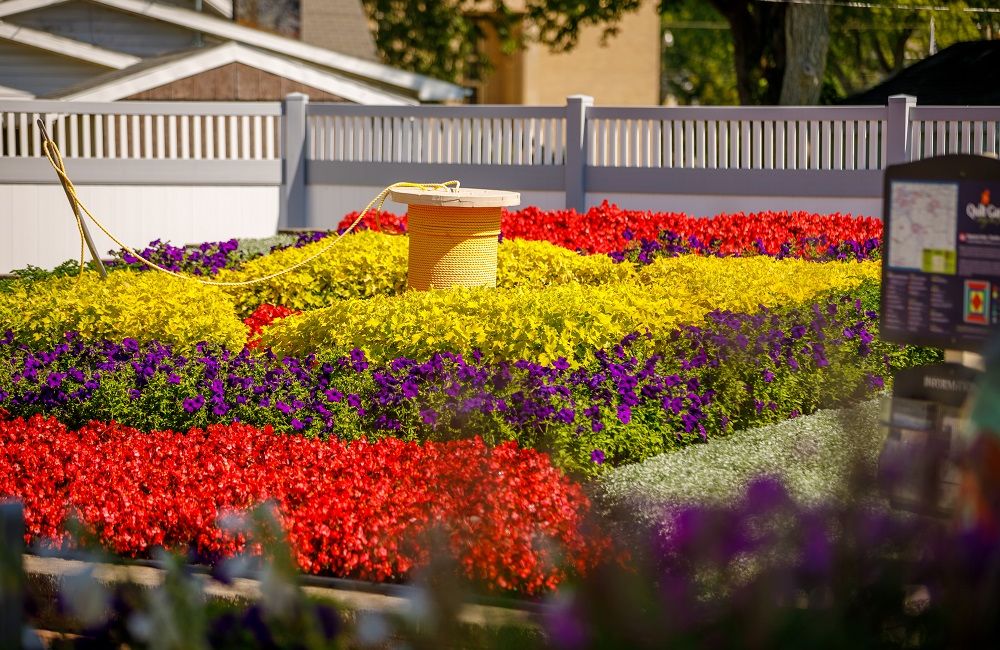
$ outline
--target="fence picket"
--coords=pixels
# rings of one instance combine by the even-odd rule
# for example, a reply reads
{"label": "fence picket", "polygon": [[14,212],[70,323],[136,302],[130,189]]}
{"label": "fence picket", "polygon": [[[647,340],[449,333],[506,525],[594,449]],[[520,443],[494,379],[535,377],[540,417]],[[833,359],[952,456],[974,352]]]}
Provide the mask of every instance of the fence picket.
{"label": "fence picket", "polygon": [[731,148],[729,159],[729,164],[731,169],[747,169],[743,161],[744,155],[743,123],[742,120],[734,120],[729,123],[730,127],[729,134],[729,143]]}
{"label": "fence picket", "polygon": [[750,134],[751,142],[751,166],[755,169],[763,169],[763,125],[761,121],[756,120],[751,123],[751,130]]}
{"label": "fence picket", "polygon": [[729,151],[730,151],[728,135],[728,122],[722,121],[716,123],[718,138],[718,169],[727,169],[729,166]]}
{"label": "fence picket", "polygon": [[177,131],[177,125],[176,116],[170,115],[167,119],[167,133],[168,157],[174,160],[177,156],[177,140],[178,136]]}
{"label": "fence picket", "polygon": [[771,139],[766,141],[766,152],[769,162],[767,169],[782,169],[784,164],[784,126],[782,122],[778,121],[769,121],[766,133],[766,137]]}
{"label": "fence picket", "polygon": [[74,113],[69,116],[70,129],[69,130],[69,148],[68,155],[71,157],[79,157],[79,115]]}
{"label": "fence picket", "polygon": [[203,153],[203,142],[202,125],[203,121],[201,116],[194,116],[192,119],[191,129],[192,137],[192,154],[194,159],[198,160],[202,159]]}
{"label": "fence picket", "polygon": [[694,149],[695,145],[694,130],[694,125],[692,120],[683,120],[684,130],[684,166],[687,168],[692,168],[695,166],[694,161]]}
{"label": "fence picket", "polygon": [[750,146],[750,127],[751,123],[745,120],[740,120],[740,169],[754,169],[750,157],[751,153]]}
{"label": "fence picket", "polygon": [[91,122],[93,116],[85,114],[81,116],[82,125],[81,140],[81,154],[83,158],[90,158],[91,156],[92,143]]}
{"label": "fence picket", "polygon": [[15,124],[16,120],[14,112],[7,112],[1,116],[6,122],[5,132],[6,148],[5,153],[6,157],[17,157],[16,144],[16,139],[15,135],[16,131]]}
{"label": "fence picket", "polygon": [[94,127],[94,156],[99,159],[105,158],[105,123],[107,115],[93,115]]}
{"label": "fence picket", "polygon": [[31,154],[28,153],[28,117],[27,113],[20,113],[20,149],[22,156],[27,157]]}
{"label": "fence picket", "polygon": [[867,146],[867,123],[863,121],[858,124],[856,136],[857,168],[858,170],[868,169]]}

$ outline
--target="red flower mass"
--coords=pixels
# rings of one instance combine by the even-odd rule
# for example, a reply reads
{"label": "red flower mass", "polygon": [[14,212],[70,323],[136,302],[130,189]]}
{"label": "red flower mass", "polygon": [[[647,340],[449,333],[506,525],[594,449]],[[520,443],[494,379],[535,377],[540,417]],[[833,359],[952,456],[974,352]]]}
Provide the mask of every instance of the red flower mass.
{"label": "red flower mass", "polygon": [[[706,243],[718,240],[720,254],[740,254],[755,250],[757,240],[769,254],[776,254],[784,243],[797,244],[807,239],[820,238],[831,244],[852,241],[862,242],[882,238],[882,222],[875,218],[838,214],[822,215],[804,212],[770,212],[723,214],[710,218],[692,217],[682,213],[624,210],[605,202],[582,213],[571,210],[544,210],[534,207],[504,212],[502,220],[503,237],[547,241],[563,247],[588,253],[605,253],[623,250],[629,242],[625,237],[626,229],[637,239],[656,239],[660,231],[669,231],[684,238],[693,236]],[[381,212],[380,217],[384,229],[389,232],[405,231],[407,218]],[[339,224],[342,229],[350,224],[358,214],[352,213]],[[373,229],[375,222],[373,215],[366,215],[364,225]]]}
{"label": "red flower mass", "polygon": [[370,580],[399,580],[430,559],[429,533],[437,527],[467,575],[496,589],[536,593],[553,589],[570,571],[583,572],[608,545],[603,537],[584,536],[582,526],[591,506],[582,489],[550,464],[547,455],[509,443],[490,449],[479,439],[419,444],[392,439],[347,444],[279,434],[236,423],[181,432],[165,431],[145,433],[113,423],[92,423],[74,432],[53,418],[35,416],[29,419],[0,420],[0,496],[24,501],[28,541],[65,542],[65,525],[70,511],[113,552],[126,555],[143,555],[156,546],[184,550],[191,548],[206,557],[228,556],[245,550],[243,536],[219,527],[220,514],[246,510],[266,499],[273,499],[302,570]]}
{"label": "red flower mass", "polygon": [[266,303],[259,305],[250,316],[243,320],[244,324],[249,328],[247,347],[252,349],[258,347],[262,329],[276,321],[291,315],[297,315],[302,313],[301,311],[292,309],[281,305],[274,305]]}

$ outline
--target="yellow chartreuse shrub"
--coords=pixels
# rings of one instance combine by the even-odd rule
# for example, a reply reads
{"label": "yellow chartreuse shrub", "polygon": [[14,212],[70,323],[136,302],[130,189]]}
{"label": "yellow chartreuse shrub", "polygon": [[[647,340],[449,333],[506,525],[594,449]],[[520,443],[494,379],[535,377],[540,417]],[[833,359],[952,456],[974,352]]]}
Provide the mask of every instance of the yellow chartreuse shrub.
{"label": "yellow chartreuse shrub", "polygon": [[59,277],[14,287],[10,293],[0,293],[0,330],[12,329],[17,340],[24,343],[47,345],[63,341],[65,332],[76,331],[89,340],[107,338],[118,340],[129,337],[142,341],[156,340],[188,349],[201,340],[239,349],[245,344],[247,329],[237,316],[233,299],[218,289],[155,272],[120,271],[111,272],[103,282],[97,273],[87,272],[80,277]]}
{"label": "yellow chartreuse shrub", "polygon": [[879,280],[881,265],[877,262],[853,262],[821,263],[792,259],[780,260],[766,256],[720,258],[687,255],[671,258],[660,258],[640,269],[637,278],[641,284],[651,287],[665,287],[690,296],[692,313],[706,313],[714,309],[720,309],[743,313],[754,313],[760,305],[770,307],[799,304],[824,291],[840,291],[852,289],[867,279]]}
{"label": "yellow chartreuse shrub", "polygon": [[441,349],[465,353],[478,348],[490,359],[531,358],[545,363],[560,357],[585,362],[595,349],[613,345],[630,332],[650,330],[654,347],[678,325],[699,323],[711,309],[755,312],[759,306],[778,307],[802,302],[822,292],[854,288],[867,278],[878,278],[880,266],[875,262],[823,264],[766,258],[721,258],[689,256],[662,260],[641,271],[635,279],[600,285],[566,284],[540,288],[529,283],[509,289],[458,289],[376,297],[369,300],[348,300],[265,328],[264,341],[279,353],[299,355],[318,350],[342,354],[357,346],[377,361],[402,356],[421,358]]}
{"label": "yellow chartreuse shrub", "polygon": [[298,354],[319,349],[343,354],[358,346],[374,359],[385,360],[401,356],[422,357],[439,350],[466,352],[478,348],[490,359],[534,358],[544,362],[561,357],[584,359],[593,349],[607,346],[656,319],[656,310],[665,318],[675,322],[684,305],[669,297],[655,303],[644,300],[640,286],[629,283],[611,286],[561,285],[541,289],[525,286],[509,289],[476,288],[410,292],[397,296],[378,296],[368,300],[349,300],[297,317],[287,319],[265,329],[263,341],[280,354]]}
{"label": "yellow chartreuse shrub", "polygon": [[630,263],[617,264],[606,255],[593,255],[585,256],[548,242],[516,239],[503,241],[498,248],[498,270],[497,281],[498,287],[509,288],[520,286],[536,287],[572,283],[592,285],[616,283],[635,277],[635,267]]}
{"label": "yellow chartreuse shrub", "polygon": [[[335,301],[401,293],[406,287],[407,241],[405,237],[388,235],[371,231],[363,231],[345,237],[324,254],[313,261],[293,271],[264,282],[228,290],[236,300],[242,313],[249,313],[262,303],[269,303],[305,311],[327,306]],[[215,276],[218,281],[244,281],[263,277],[278,272],[310,257],[333,241],[327,238],[299,248],[289,248],[251,260],[238,271],[224,271]]]}
{"label": "yellow chartreuse shrub", "polygon": [[[408,238],[369,231],[363,231],[346,237],[317,259],[294,271],[258,284],[230,289],[242,313],[248,313],[263,303],[280,304],[293,309],[310,310],[330,305],[341,300],[401,294],[406,290]],[[498,250],[498,286],[508,288],[518,286],[543,286],[573,282],[595,284],[619,281],[635,275],[632,264],[616,265],[607,255],[584,256],[546,242],[514,240],[502,242]],[[328,239],[299,248],[289,248],[248,262],[238,271],[225,271],[216,278],[221,281],[240,281],[263,277],[305,260],[330,243]]]}

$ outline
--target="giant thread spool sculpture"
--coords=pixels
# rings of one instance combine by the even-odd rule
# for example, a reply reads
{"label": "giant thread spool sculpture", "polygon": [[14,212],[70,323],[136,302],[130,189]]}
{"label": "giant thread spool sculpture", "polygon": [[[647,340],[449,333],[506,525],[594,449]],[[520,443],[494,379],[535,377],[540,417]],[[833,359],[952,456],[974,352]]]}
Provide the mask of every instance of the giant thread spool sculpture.
{"label": "giant thread spool sculpture", "polygon": [[390,195],[393,201],[407,204],[409,244],[408,288],[422,290],[460,286],[496,286],[497,252],[502,207],[520,203],[520,195],[515,192],[466,188],[456,189],[435,189],[401,188],[391,190]]}

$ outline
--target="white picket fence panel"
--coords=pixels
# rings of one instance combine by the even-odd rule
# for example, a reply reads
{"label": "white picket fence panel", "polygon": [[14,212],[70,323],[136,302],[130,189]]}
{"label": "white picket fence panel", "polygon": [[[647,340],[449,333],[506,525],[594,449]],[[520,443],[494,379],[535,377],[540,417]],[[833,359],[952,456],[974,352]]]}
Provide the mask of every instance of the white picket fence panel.
{"label": "white picket fence panel", "polygon": [[819,108],[787,107],[732,107],[615,109],[599,107],[588,112],[590,126],[587,148],[588,165],[599,167],[637,167],[670,169],[853,170],[881,169],[886,163],[887,107],[839,107]]}
{"label": "white picket fence panel", "polygon": [[309,106],[307,110],[308,138],[307,156],[309,160],[343,162],[374,162],[482,165],[561,165],[565,163],[566,131],[566,111],[561,107],[473,106],[441,107],[436,106],[382,107],[327,104]]}
{"label": "white picket fence panel", "polygon": [[911,109],[911,160],[917,160],[938,155],[960,153],[997,156],[1000,151],[1000,107],[950,107],[918,106]]}
{"label": "white picket fence panel", "polygon": [[0,158],[43,158],[40,130],[35,125],[40,118],[64,157],[88,159],[185,160],[276,160],[281,158],[281,104],[274,102],[127,102],[99,103],[44,101],[0,101]]}

